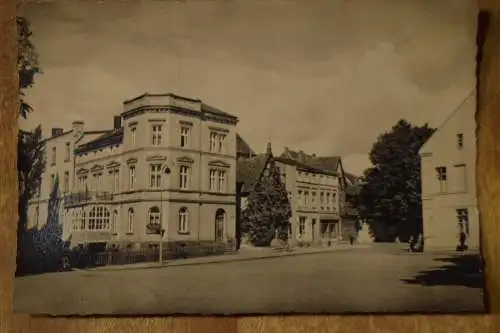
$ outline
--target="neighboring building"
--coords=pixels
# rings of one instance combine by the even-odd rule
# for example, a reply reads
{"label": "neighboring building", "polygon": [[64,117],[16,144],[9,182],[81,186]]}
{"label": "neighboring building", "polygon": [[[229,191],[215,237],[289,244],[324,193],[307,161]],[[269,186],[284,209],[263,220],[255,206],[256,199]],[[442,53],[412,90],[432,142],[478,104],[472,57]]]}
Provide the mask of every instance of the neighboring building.
{"label": "neighboring building", "polygon": [[47,169],[43,176],[41,198],[30,203],[30,211],[37,211],[38,215],[46,217],[46,208],[40,209],[40,203],[45,202],[55,174],[59,174],[61,190],[65,195],[61,212],[66,238],[70,235],[72,246],[84,243],[104,247],[111,244],[115,246],[138,247],[158,244],[159,236],[153,233],[154,227],[160,226],[165,230],[164,241],[201,241],[224,242],[235,237],[236,203],[236,151],[237,137],[235,129],[238,119],[234,116],[205,104],[201,101],[170,94],[145,94],[124,103],[124,112],[114,118],[114,129],[101,132],[84,132],[82,122],[75,122],[74,128],[67,132],[59,131],[46,141]]}
{"label": "neighboring building", "polygon": [[346,182],[340,157],[319,157],[289,150],[285,147],[285,151],[280,157],[274,157],[269,143],[267,152],[247,159],[239,159],[238,164],[238,194],[240,210],[244,209],[246,205],[246,198],[257,180],[272,159],[280,169],[283,181],[285,183],[292,208],[291,229],[290,239],[292,246],[300,242],[311,244],[323,244],[344,239],[349,231],[350,227],[343,227],[342,212],[344,205],[344,190]]}
{"label": "neighboring building", "polygon": [[247,142],[238,134],[236,135],[237,145],[237,151],[236,153],[237,159],[246,158],[250,158],[256,156],[256,154],[251,148]]}
{"label": "neighboring building", "polygon": [[475,143],[475,114],[476,106],[474,93],[464,101],[464,102],[436,131],[420,150],[421,162],[423,223],[424,244],[425,249],[441,248],[454,251],[459,242],[459,236],[462,231],[467,237],[467,244],[470,249],[479,249],[479,219],[477,209],[475,171],[476,152]]}

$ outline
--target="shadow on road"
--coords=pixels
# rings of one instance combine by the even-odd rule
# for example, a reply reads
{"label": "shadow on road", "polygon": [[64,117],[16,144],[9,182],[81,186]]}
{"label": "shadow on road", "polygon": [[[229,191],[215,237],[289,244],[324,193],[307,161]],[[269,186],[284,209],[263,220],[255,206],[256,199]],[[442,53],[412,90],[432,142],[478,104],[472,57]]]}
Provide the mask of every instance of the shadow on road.
{"label": "shadow on road", "polygon": [[455,255],[450,257],[438,258],[434,260],[445,263],[444,265],[435,269],[420,272],[418,275],[410,279],[402,279],[402,281],[408,284],[417,284],[427,286],[463,286],[471,288],[484,288],[484,279],[483,274],[481,271],[481,260],[479,254],[464,254],[462,255]]}

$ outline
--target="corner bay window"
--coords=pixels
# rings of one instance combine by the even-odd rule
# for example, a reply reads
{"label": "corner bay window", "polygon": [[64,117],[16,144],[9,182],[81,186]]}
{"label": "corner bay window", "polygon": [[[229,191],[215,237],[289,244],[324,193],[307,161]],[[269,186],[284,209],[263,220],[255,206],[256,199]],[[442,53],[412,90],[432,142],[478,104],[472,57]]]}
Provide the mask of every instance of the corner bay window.
{"label": "corner bay window", "polygon": [[159,226],[161,223],[161,218],[160,209],[156,206],[149,208],[149,223],[150,225]]}
{"label": "corner bay window", "polygon": [[150,166],[150,188],[155,189],[160,188],[161,186],[161,165],[159,164],[154,164]]}
{"label": "corner bay window", "polygon": [[190,167],[185,165],[181,165],[179,168],[179,187],[182,189],[188,189],[189,187],[189,179]]}
{"label": "corner bay window", "polygon": [[163,126],[160,124],[155,124],[151,126],[152,138],[152,144],[153,146],[157,146],[162,144],[162,132]]}
{"label": "corner bay window", "polygon": [[181,126],[180,133],[180,147],[185,148],[189,146],[189,139],[190,127],[186,126]]}

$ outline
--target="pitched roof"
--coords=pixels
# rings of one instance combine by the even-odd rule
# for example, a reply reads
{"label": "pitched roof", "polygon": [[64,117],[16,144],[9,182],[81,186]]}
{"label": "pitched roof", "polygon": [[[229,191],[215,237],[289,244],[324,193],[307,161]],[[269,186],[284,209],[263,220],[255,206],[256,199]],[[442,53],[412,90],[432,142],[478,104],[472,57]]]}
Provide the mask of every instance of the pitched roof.
{"label": "pitched roof", "polygon": [[265,168],[270,156],[266,154],[260,154],[250,158],[244,158],[237,161],[237,183],[240,183],[242,185],[241,192],[248,192],[257,181]]}
{"label": "pitched roof", "polygon": [[237,154],[240,155],[251,156],[255,155],[255,153],[250,147],[248,143],[237,133],[236,135],[237,143]]}
{"label": "pitched roof", "polygon": [[300,161],[294,159],[283,157],[275,157],[275,161],[285,164],[295,166],[300,169],[303,169],[312,172],[327,174],[332,175],[336,175],[338,174],[334,171],[328,170],[318,167],[312,165],[312,164],[308,163],[304,163]]}
{"label": "pitched roof", "polygon": [[75,149],[75,153],[80,153],[101,148],[104,147],[117,144],[121,144],[123,141],[123,127],[118,129],[107,132],[102,135],[79,146]]}
{"label": "pitched roof", "polygon": [[144,93],[140,95],[128,100],[124,101],[123,104],[128,104],[130,103],[146,97],[173,97],[174,99],[178,99],[201,104],[201,111],[205,113],[209,113],[230,118],[237,120],[238,118],[231,114],[214,107],[207,104],[203,103],[201,99],[185,97],[177,94],[169,93]]}
{"label": "pitched roof", "polygon": [[227,117],[237,119],[237,117],[231,114],[214,107],[206,104],[205,103],[201,103],[201,108],[202,112],[210,113]]}
{"label": "pitched roof", "polygon": [[344,172],[346,179],[351,185],[355,185],[358,184],[361,178],[361,177],[355,175],[347,172]]}
{"label": "pitched roof", "polygon": [[309,168],[320,170],[333,173],[337,173],[339,162],[340,164],[340,156],[328,156],[318,157],[312,154],[307,154],[301,151],[298,152],[285,148],[285,152],[281,154],[280,158],[284,158],[286,159],[295,161],[300,164],[305,165]]}

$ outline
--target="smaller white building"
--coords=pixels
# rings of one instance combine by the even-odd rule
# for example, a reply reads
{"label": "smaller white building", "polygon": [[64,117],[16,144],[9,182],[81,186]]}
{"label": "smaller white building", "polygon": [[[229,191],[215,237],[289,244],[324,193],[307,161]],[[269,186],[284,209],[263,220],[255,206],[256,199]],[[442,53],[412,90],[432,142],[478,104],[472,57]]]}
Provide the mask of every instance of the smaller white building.
{"label": "smaller white building", "polygon": [[476,190],[476,149],[475,136],[476,126],[475,122],[476,100],[475,94],[471,93],[464,101],[445,121],[425,144],[420,148],[421,166],[422,197],[424,245],[425,250],[439,249],[450,250],[455,250],[460,243],[460,234],[465,234],[465,243],[471,251],[479,248],[479,218],[477,209]]}

